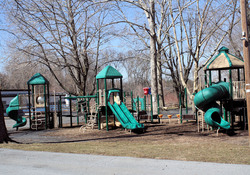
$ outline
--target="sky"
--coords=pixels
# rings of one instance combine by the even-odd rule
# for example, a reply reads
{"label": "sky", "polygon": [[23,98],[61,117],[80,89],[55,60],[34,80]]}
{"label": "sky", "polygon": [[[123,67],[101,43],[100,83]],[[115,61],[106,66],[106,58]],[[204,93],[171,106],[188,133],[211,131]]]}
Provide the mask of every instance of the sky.
{"label": "sky", "polygon": [[7,40],[9,35],[8,33],[2,30],[1,29],[6,27],[6,23],[5,19],[4,14],[0,13],[0,73],[4,72],[4,65],[6,61],[4,58],[6,56],[6,52],[8,48],[7,49],[6,42]]}

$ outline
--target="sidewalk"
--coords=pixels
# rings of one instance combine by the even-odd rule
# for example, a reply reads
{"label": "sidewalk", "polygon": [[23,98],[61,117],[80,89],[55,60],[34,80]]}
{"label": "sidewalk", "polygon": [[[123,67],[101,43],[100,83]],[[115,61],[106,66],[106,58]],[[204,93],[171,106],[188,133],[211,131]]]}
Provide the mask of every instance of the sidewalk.
{"label": "sidewalk", "polygon": [[32,151],[26,151],[6,149],[0,149],[0,175],[7,175],[15,174],[24,175],[45,175],[75,175],[79,174],[94,175],[125,175],[129,174],[134,175],[197,175],[201,174],[204,175],[218,174],[223,175],[245,175],[250,173],[250,165],[221,164],[215,163],[195,162],[166,160],[148,159],[124,157],[103,156],[80,154],[59,153],[55,153]]}

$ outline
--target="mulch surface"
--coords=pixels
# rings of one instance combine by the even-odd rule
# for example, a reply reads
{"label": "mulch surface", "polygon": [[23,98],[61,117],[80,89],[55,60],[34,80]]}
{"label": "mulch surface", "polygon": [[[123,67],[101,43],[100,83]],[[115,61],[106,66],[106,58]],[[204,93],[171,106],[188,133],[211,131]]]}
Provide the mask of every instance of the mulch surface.
{"label": "mulch surface", "polygon": [[22,143],[56,143],[75,142],[100,141],[131,141],[138,142],[144,140],[150,141],[173,140],[180,140],[183,142],[190,142],[190,140],[194,141],[203,142],[229,142],[233,144],[248,145],[248,130],[241,130],[236,127],[234,131],[230,130],[219,130],[218,136],[216,130],[209,131],[205,129],[205,132],[197,132],[197,125],[195,121],[190,121],[179,124],[175,122],[169,124],[167,121],[163,123],[144,123],[145,127],[145,131],[132,132],[124,129],[120,127],[118,128],[111,128],[107,133],[106,128],[99,131],[96,127],[93,129],[89,128],[85,129],[80,129],[80,126],[76,126],[72,128],[66,127],[64,128],[35,131],[30,130],[26,129],[21,129],[18,131],[13,131],[9,132],[11,138],[17,142]]}

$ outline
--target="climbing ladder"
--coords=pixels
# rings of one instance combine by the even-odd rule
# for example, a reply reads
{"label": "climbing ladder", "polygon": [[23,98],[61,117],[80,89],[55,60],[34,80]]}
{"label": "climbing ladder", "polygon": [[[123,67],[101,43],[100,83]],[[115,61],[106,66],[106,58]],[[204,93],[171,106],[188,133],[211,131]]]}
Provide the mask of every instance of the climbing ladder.
{"label": "climbing ladder", "polygon": [[208,132],[211,128],[212,131],[212,127],[206,124],[204,118],[204,116],[205,112],[201,110],[198,110],[197,115],[197,126],[198,132],[200,132],[200,128],[203,133],[205,128],[205,126]]}
{"label": "climbing ladder", "polygon": [[198,132],[200,132],[200,127],[202,131],[203,133],[204,131],[204,127],[206,124],[204,118],[204,112],[202,110],[198,110],[197,115],[197,124]]}
{"label": "climbing ladder", "polygon": [[38,111],[33,112],[36,114],[32,117],[31,122],[31,129],[36,130],[45,129],[45,116],[42,112]]}

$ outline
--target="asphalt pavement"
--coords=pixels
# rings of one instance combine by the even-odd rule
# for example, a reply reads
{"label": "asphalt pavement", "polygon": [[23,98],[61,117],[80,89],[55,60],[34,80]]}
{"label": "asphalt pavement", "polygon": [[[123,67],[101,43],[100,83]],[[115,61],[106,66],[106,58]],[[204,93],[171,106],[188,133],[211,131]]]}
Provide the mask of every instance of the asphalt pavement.
{"label": "asphalt pavement", "polygon": [[0,148],[0,175],[10,175],[14,174],[23,175],[76,175],[99,175],[97,174],[106,175],[201,175],[213,175],[217,174],[222,175],[245,175],[250,174],[250,165],[226,164],[212,163],[188,161],[178,161],[168,160],[150,159],[109,156],[102,156],[82,154],[56,153],[32,151],[28,151],[5,149]]}

